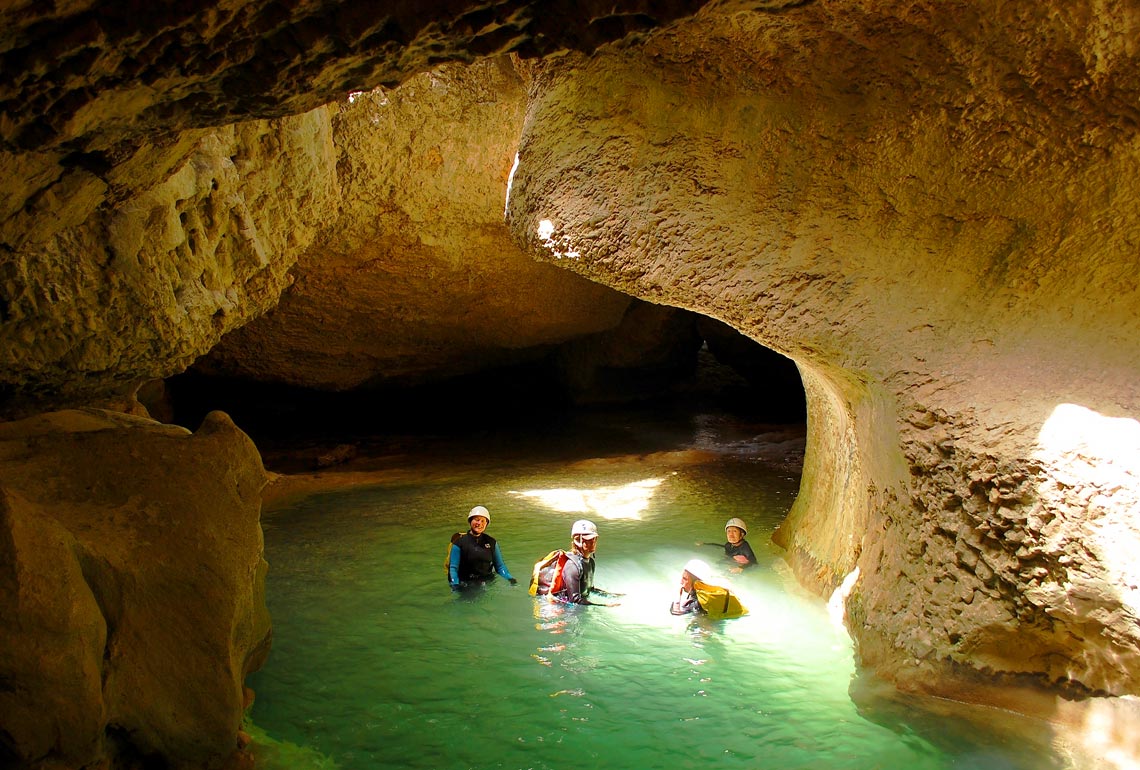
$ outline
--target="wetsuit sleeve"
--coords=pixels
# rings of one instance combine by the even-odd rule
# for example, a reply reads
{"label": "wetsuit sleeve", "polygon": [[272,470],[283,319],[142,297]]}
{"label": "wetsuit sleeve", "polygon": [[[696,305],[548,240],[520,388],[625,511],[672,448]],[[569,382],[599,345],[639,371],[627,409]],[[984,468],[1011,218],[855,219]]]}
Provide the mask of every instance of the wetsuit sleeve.
{"label": "wetsuit sleeve", "polygon": [[745,555],[748,560],[748,565],[757,564],[758,560],[753,550],[748,542],[746,540],[742,541],[743,551],[743,555]]}
{"label": "wetsuit sleeve", "polygon": [[496,572],[505,579],[510,580],[514,580],[503,560],[498,543],[496,543],[493,552],[493,560]]}
{"label": "wetsuit sleeve", "polygon": [[459,585],[459,580],[458,571],[460,560],[460,547],[454,543],[451,547],[448,568],[448,575],[449,585],[455,587]]}

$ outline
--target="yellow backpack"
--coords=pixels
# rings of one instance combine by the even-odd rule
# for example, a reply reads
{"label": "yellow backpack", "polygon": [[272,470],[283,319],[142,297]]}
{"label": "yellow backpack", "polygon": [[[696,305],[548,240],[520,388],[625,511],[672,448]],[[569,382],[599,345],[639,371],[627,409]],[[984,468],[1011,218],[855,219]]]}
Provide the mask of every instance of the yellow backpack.
{"label": "yellow backpack", "polygon": [[535,563],[528,591],[531,596],[554,594],[562,589],[562,572],[568,558],[566,552],[560,548],[550,552],[544,557]]}
{"label": "yellow backpack", "polygon": [[715,619],[735,618],[747,614],[747,609],[743,607],[740,601],[729,589],[704,583],[699,581],[694,581],[693,585],[699,604],[710,618]]}

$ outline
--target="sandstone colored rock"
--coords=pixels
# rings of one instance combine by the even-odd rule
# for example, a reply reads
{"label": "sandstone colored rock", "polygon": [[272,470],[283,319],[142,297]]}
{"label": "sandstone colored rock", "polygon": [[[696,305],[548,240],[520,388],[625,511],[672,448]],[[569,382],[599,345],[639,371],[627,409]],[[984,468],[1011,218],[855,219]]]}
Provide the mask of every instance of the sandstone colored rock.
{"label": "sandstone colored rock", "polygon": [[[587,51],[605,43],[647,30],[698,10],[706,0],[580,0],[571,3],[451,0],[426,5],[412,0],[378,3],[355,0],[336,3],[302,0],[284,6],[271,0],[253,0],[236,4],[207,0],[148,8],[144,13],[125,5],[7,3],[0,11],[0,109],[6,116],[0,127],[0,150],[45,151],[60,148],[77,155],[70,161],[99,165],[113,159],[123,137],[176,128],[207,127],[304,113],[363,88],[396,84],[445,60],[464,61],[514,50],[529,55],[555,54],[567,49]],[[762,3],[779,7],[789,0]]]}
{"label": "sandstone colored rock", "polygon": [[111,204],[106,193],[74,191],[81,203],[66,202],[67,217],[49,206],[35,217],[35,228],[5,226],[4,249],[0,249],[0,384],[12,400],[40,406],[130,393],[142,381],[179,372],[215,345],[219,338],[273,306],[289,280],[287,271],[329,216],[337,201],[328,118],[324,109],[275,122],[256,121],[197,134],[184,159],[158,182]]}
{"label": "sandstone colored rock", "polygon": [[[847,615],[863,660],[904,686],[961,696],[972,683],[1031,682],[1068,695],[1136,693],[1138,640],[1134,554],[1140,483],[1135,469],[1140,327],[1136,259],[1140,173],[1136,134],[1138,13],[1123,2],[850,2],[717,4],[694,19],[586,58],[552,57],[529,93],[510,212],[515,240],[536,256],[642,299],[705,312],[796,361],[807,390],[810,434],[801,495],[780,534],[801,577],[824,593],[851,576]],[[3,11],[0,154],[5,189],[0,198],[0,337],[5,388],[89,395],[107,385],[174,371],[233,325],[203,333],[201,321],[169,334],[139,335],[163,314],[133,298],[168,291],[169,277],[106,295],[132,298],[106,319],[89,296],[118,285],[106,269],[111,219],[126,205],[177,175],[200,140],[231,121],[303,113],[345,92],[403,79],[441,57],[472,58],[491,52],[587,47],[694,9],[664,4],[665,13],[627,16],[643,4],[560,7],[540,20],[536,5],[386,6],[294,4],[288,16],[272,3],[251,3],[234,10],[214,5],[183,6],[141,19],[75,5],[26,4]],[[272,305],[298,249],[271,264],[278,288],[245,296],[250,271],[212,288],[238,293],[232,313],[247,321]],[[89,602],[77,596],[74,626],[91,640]],[[274,171],[235,180],[233,189],[279,183]],[[23,493],[5,498],[12,518],[32,504]],[[169,258],[152,263],[160,277],[182,262]]]}
{"label": "sandstone colored rock", "polygon": [[175,765],[215,765],[234,752],[242,716],[244,676],[261,665],[270,644],[260,523],[260,493],[266,479],[257,450],[223,413],[213,413],[196,433],[144,419],[95,410],[71,410],[0,424],[0,620],[5,630],[0,652],[0,729],[13,761],[73,767],[104,766],[156,756]]}
{"label": "sandstone colored rock", "polygon": [[1100,14],[1090,5],[984,8],[968,3],[930,4],[808,4],[779,14],[702,15],[654,35],[643,46],[551,61],[537,74],[509,211],[516,236],[550,261],[643,299],[694,309],[722,320],[797,362],[808,394],[809,441],[800,496],[779,535],[803,580],[827,593],[859,567],[847,605],[862,660],[905,687],[961,696],[974,682],[1034,682],[1056,692],[1130,694],[1140,691],[1140,606],[1125,551],[1139,548],[1140,475],[1134,466],[1140,398],[1140,295],[1135,266],[1140,160],[1128,94],[1140,93],[1135,12]]}
{"label": "sandstone colored rock", "polygon": [[340,206],[338,216],[326,223],[317,242],[300,257],[292,272],[295,281],[270,313],[227,335],[196,368],[201,372],[333,391],[440,379],[541,358],[556,344],[619,326],[631,298],[525,255],[511,240],[503,218],[511,170],[526,107],[526,83],[506,56],[470,66],[450,65],[411,79],[399,89],[369,91],[331,108]]}

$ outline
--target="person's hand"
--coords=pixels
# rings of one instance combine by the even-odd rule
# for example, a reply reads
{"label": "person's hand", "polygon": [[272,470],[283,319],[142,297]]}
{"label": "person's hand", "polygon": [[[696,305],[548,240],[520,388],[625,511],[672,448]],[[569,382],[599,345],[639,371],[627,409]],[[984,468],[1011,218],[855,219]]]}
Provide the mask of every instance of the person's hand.
{"label": "person's hand", "polygon": [[703,546],[705,542],[701,541],[696,541],[695,544],[697,546]]}
{"label": "person's hand", "polygon": [[512,577],[509,580],[510,585],[515,586],[518,584],[518,580]]}
{"label": "person's hand", "polygon": [[734,567],[729,569],[729,572],[736,574],[742,573],[743,571],[743,567]]}
{"label": "person's hand", "polygon": [[740,554],[733,556],[733,558],[736,562],[742,565],[748,565],[748,560],[747,556]]}

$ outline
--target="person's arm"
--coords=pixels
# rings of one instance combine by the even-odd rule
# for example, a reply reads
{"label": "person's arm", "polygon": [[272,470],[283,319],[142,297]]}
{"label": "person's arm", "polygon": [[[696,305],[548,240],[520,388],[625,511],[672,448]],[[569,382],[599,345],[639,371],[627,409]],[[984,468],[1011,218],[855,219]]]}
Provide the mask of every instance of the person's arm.
{"label": "person's arm", "polygon": [[746,540],[741,542],[741,553],[737,556],[742,556],[746,559],[743,563],[737,560],[742,566],[748,566],[759,563],[754,551]]}
{"label": "person's arm", "polygon": [[496,571],[499,575],[506,579],[513,585],[517,585],[517,580],[512,577],[502,557],[499,545],[496,541],[493,552],[493,560]]}
{"label": "person's arm", "polygon": [[458,545],[453,543],[451,548],[448,567],[448,576],[449,584],[453,590],[457,590],[460,586],[458,571],[460,560],[460,550]]}
{"label": "person's arm", "polygon": [[673,602],[670,608],[671,615],[684,615],[699,611],[701,610],[698,600],[694,594],[681,594],[677,601]]}

